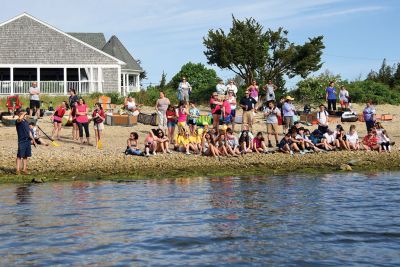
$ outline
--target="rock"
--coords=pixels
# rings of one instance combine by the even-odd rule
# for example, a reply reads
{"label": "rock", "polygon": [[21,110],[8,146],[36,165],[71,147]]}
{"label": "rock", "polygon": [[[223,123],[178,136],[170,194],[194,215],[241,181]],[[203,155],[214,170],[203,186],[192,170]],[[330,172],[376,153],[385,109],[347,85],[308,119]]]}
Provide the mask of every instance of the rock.
{"label": "rock", "polygon": [[356,166],[360,165],[362,161],[359,159],[353,159],[349,161],[348,164],[348,165],[352,166]]}
{"label": "rock", "polygon": [[346,164],[341,164],[339,169],[343,171],[352,171],[352,169],[350,165]]}
{"label": "rock", "polygon": [[44,183],[44,180],[41,178],[33,178],[31,181],[31,183]]}

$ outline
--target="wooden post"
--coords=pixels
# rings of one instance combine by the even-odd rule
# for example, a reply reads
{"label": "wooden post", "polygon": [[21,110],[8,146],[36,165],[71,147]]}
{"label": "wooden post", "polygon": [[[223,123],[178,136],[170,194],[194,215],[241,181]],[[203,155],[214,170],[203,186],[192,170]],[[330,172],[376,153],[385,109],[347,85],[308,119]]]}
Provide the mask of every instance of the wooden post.
{"label": "wooden post", "polygon": [[37,71],[37,79],[36,83],[37,81],[37,86],[41,92],[41,86],[40,82],[41,78],[40,76],[41,76],[40,72],[40,68],[38,66]]}
{"label": "wooden post", "polygon": [[79,66],[78,71],[78,91],[80,95],[81,93],[81,70]]}

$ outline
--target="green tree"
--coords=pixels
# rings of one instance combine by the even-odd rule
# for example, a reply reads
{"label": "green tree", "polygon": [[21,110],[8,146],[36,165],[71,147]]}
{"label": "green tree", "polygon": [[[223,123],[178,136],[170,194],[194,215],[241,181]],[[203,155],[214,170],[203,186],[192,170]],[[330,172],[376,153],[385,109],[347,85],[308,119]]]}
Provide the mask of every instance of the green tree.
{"label": "green tree", "polygon": [[166,83],[166,73],[163,71],[161,78],[161,79],[160,83],[159,88],[162,89],[165,87]]}
{"label": "green tree", "polygon": [[392,67],[390,66],[386,63],[386,59],[384,59],[380,68],[378,72],[378,81],[379,81],[385,84],[392,86],[393,84]]}
{"label": "green tree", "polygon": [[168,85],[173,88],[178,88],[179,84],[181,81],[182,77],[186,77],[188,82],[191,84],[192,88],[191,99],[198,101],[204,101],[209,99],[211,94],[215,89],[218,79],[216,72],[212,69],[206,68],[204,64],[199,63],[195,64],[196,63],[189,62],[181,67],[181,69],[171,80]]}
{"label": "green tree", "polygon": [[270,79],[280,87],[284,87],[284,76],[291,78],[299,75],[304,78],[312,72],[319,70],[322,65],[321,60],[322,50],[325,48],[323,44],[323,36],[311,38],[302,45],[297,45],[289,41],[287,37],[288,32],[280,27],[276,32],[270,29],[264,32],[262,25],[252,18],[241,21],[233,17],[233,22],[232,27],[227,35],[222,29],[209,31],[207,36],[203,38],[203,42],[206,48],[204,52],[209,64],[216,65],[221,68],[230,70],[244,79],[248,85],[254,79],[262,82]]}

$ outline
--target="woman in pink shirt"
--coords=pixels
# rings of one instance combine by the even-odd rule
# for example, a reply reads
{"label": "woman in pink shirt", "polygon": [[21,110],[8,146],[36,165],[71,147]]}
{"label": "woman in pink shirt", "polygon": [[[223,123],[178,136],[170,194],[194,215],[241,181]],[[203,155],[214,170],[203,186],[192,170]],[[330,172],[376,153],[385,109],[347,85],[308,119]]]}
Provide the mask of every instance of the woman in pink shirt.
{"label": "woman in pink shirt", "polygon": [[259,88],[256,81],[254,80],[253,79],[252,83],[247,89],[250,93],[250,97],[254,98],[258,103],[259,89]]}
{"label": "woman in pink shirt", "polygon": [[[79,130],[79,135],[81,143],[82,144],[86,143],[87,142],[88,145],[91,145],[89,136],[89,120],[87,115],[89,111],[88,106],[87,106],[82,98],[81,97],[76,105],[76,122],[78,126]],[[84,141],[83,140],[83,129],[84,129],[86,137],[86,141]]]}

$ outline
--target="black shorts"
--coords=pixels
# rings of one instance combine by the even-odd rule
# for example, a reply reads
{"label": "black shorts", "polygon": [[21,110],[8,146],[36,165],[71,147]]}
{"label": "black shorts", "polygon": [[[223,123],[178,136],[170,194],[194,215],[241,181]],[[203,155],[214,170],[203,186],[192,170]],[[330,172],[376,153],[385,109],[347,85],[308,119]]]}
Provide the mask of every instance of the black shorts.
{"label": "black shorts", "polygon": [[189,119],[188,121],[188,125],[196,125],[196,120],[194,119]]}
{"label": "black shorts", "polygon": [[38,100],[30,100],[30,109],[39,109],[40,107],[40,101]]}

